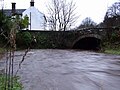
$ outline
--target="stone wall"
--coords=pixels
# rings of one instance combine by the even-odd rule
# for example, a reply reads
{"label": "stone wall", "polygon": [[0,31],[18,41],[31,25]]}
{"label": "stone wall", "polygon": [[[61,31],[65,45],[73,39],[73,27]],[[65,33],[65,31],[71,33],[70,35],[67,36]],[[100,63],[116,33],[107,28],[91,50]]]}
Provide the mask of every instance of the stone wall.
{"label": "stone wall", "polygon": [[[32,39],[32,43],[31,47],[34,48],[63,48],[67,49],[72,48],[72,47],[76,40],[77,41],[81,39],[81,38],[90,37],[94,37],[100,39],[102,39],[103,36],[105,36],[105,33],[102,32],[105,30],[100,29],[96,30],[98,29],[87,29],[85,30],[77,30],[73,31],[75,30],[71,31],[37,31],[33,30],[29,31],[31,30],[27,31],[21,31],[21,33],[29,32],[31,34],[33,41]],[[35,41],[37,42],[34,42]]]}

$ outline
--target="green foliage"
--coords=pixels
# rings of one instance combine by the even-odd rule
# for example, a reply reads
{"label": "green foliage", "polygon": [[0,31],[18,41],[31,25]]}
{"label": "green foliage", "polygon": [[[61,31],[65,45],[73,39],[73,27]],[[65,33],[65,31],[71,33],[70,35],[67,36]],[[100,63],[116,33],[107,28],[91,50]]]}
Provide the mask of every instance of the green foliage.
{"label": "green foliage", "polygon": [[116,32],[112,33],[111,38],[111,42],[115,42],[119,40],[120,39],[118,35],[118,33],[114,33]]}
{"label": "green foliage", "polygon": [[29,47],[32,41],[32,35],[28,32],[19,32],[18,34],[17,32],[17,37],[16,41],[17,47],[23,47],[24,48]]}
{"label": "green foliage", "polygon": [[0,10],[0,29],[5,23],[5,15],[3,15],[3,14]]}
{"label": "green foliage", "polygon": [[[2,13],[1,11],[0,14],[0,46],[3,47],[3,44],[4,46],[6,42],[7,44],[7,38],[5,37],[8,37],[10,30],[10,29],[12,25],[11,23],[12,23],[10,19],[3,14]],[[2,34],[1,35],[1,33],[2,33]]]}
{"label": "green foliage", "polygon": [[29,23],[29,19],[27,15],[22,18],[20,15],[15,15],[15,17],[10,19],[12,20],[10,21],[13,21],[17,23],[18,23],[18,24],[20,28],[18,29],[20,29],[28,28]]}
{"label": "green foliage", "polygon": [[21,29],[28,28],[29,22],[29,18],[26,14],[26,17],[25,15],[23,19],[21,19],[21,22],[20,27]]}
{"label": "green foliage", "polygon": [[[0,14],[0,34],[2,33],[2,35],[0,35],[0,41],[0,46],[3,45],[8,42],[8,39],[7,38],[9,37],[11,29],[14,28],[17,30],[16,33],[17,31],[18,33],[18,30],[23,29],[28,27],[29,21],[27,16],[26,15],[23,19],[20,15],[17,15],[10,17],[5,16],[1,11]],[[27,43],[27,47],[28,45],[30,41],[29,41],[31,38],[30,34],[25,34],[24,36],[23,34],[23,39],[24,41],[22,42],[26,42],[24,44],[26,45]],[[19,25],[15,27],[14,25]]]}
{"label": "green foliage", "polygon": [[[13,89],[11,90],[22,90],[23,88],[21,83],[19,82],[18,81],[19,78],[17,77],[14,77],[10,79],[13,79]],[[0,75],[0,90],[5,90],[5,78],[6,78],[5,75]],[[9,87],[6,88],[7,90],[8,88]],[[7,82],[8,82],[8,81],[7,80]]]}
{"label": "green foliage", "polygon": [[16,40],[17,44],[17,48],[23,48],[23,49],[27,47],[40,49],[53,48],[63,48],[66,46],[62,45],[61,41],[62,43],[63,41],[63,40],[59,38],[59,37],[58,33],[54,34],[56,33],[53,34],[52,32],[45,33],[47,32],[41,32],[43,33],[37,32],[32,32],[26,31],[22,31],[18,33],[17,34],[17,42]]}
{"label": "green foliage", "polygon": [[39,44],[38,48],[51,48],[51,47],[55,48],[55,46],[53,42],[51,41],[49,36],[45,34],[41,34],[38,36],[37,37],[38,44],[37,42],[38,46]]}
{"label": "green foliage", "polygon": [[23,34],[23,38],[22,36],[24,44],[28,46],[29,46],[32,40],[31,34],[28,32],[24,32]]}
{"label": "green foliage", "polygon": [[107,49],[103,52],[110,54],[115,54],[120,55],[120,49]]}
{"label": "green foliage", "polygon": [[3,53],[4,53],[5,49],[1,48],[0,49],[0,54]]}
{"label": "green foliage", "polygon": [[1,11],[0,14],[0,30],[1,32],[5,31],[3,32],[7,34],[10,30],[11,26],[11,22],[10,18],[9,18],[3,14],[2,13]]}
{"label": "green foliage", "polygon": [[[28,47],[35,48],[49,48],[54,47],[53,41],[51,39],[47,34],[40,34],[42,33],[37,34],[33,34],[29,32],[25,31],[26,32],[21,32],[17,33],[17,42],[16,40],[17,44],[17,47],[20,48],[24,48]],[[35,43],[34,38],[35,36],[36,41]]]}

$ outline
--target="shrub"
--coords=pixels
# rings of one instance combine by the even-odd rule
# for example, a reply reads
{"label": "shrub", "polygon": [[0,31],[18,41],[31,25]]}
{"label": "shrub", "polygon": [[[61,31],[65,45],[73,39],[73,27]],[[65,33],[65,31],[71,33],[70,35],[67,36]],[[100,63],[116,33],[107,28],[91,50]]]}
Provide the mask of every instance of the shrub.
{"label": "shrub", "polygon": [[21,47],[19,48],[23,47],[22,48],[30,47],[32,40],[32,35],[28,32],[20,32],[18,33],[17,34],[17,40],[16,38],[17,47]]}

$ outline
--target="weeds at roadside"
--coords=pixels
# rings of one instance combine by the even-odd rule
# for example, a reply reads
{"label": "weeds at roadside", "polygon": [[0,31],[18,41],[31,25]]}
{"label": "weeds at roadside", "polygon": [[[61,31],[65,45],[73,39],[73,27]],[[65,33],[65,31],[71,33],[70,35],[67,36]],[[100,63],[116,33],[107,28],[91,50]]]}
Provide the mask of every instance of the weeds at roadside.
{"label": "weeds at roadside", "polygon": [[[11,77],[12,80],[13,78],[13,86],[12,90],[22,90],[23,88],[21,83],[19,81],[18,83],[19,77]],[[7,90],[8,90],[8,86],[6,88],[5,86],[5,80],[6,78],[4,74],[2,75],[0,75],[0,90],[5,90],[5,87],[6,89]],[[8,81],[7,80],[7,82],[8,82]]]}
{"label": "weeds at roadside", "polygon": [[[0,76],[0,90],[22,90],[22,84],[19,82],[18,81],[19,78],[17,76],[17,72],[18,72],[21,67],[21,63],[22,64],[24,60],[26,55],[28,54],[26,53],[30,50],[28,48],[25,53],[26,54],[24,54],[22,59],[19,65],[19,67],[16,73],[15,71],[14,73],[14,62],[15,58],[13,57],[15,57],[16,45],[16,35],[18,31],[20,26],[19,27],[20,22],[19,24],[19,18],[16,16],[12,17],[9,24],[10,28],[9,26],[10,31],[7,32],[7,36],[6,33],[3,33],[4,31],[1,27],[0,30],[1,31],[3,32],[0,32],[0,36],[1,34],[4,38],[5,36],[6,41],[7,41],[3,47],[4,48],[8,47],[6,48],[8,49],[4,49],[6,50],[5,53],[6,60],[5,61],[5,65],[4,70],[5,68],[5,73],[1,75]],[[2,49],[0,50],[1,52],[2,50]],[[9,47],[9,49],[7,48]]]}

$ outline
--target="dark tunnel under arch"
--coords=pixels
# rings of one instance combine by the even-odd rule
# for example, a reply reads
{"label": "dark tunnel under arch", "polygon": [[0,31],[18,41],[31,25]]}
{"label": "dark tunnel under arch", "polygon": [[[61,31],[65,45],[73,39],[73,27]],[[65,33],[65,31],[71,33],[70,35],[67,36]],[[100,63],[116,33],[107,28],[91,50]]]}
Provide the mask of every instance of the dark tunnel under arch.
{"label": "dark tunnel under arch", "polygon": [[75,49],[88,50],[100,50],[101,46],[100,48],[101,40],[100,38],[92,37],[85,37],[83,38],[82,38],[78,40],[73,44],[72,48]]}

